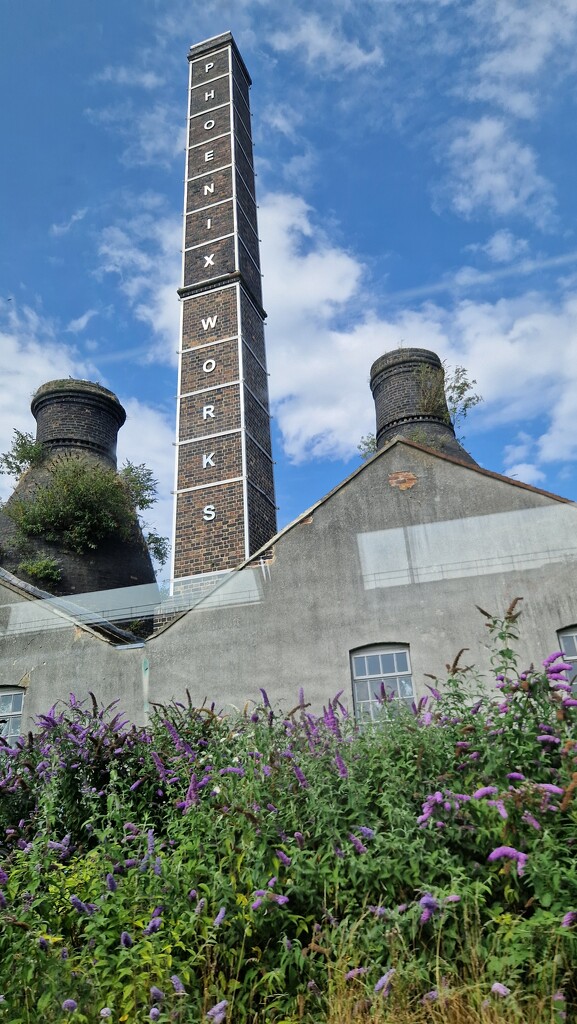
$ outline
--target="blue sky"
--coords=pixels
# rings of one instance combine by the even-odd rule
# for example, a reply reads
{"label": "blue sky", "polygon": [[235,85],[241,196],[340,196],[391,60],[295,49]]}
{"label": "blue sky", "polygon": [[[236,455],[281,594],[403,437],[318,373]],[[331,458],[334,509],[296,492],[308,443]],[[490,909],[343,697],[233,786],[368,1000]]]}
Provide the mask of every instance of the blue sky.
{"label": "blue sky", "polygon": [[117,393],[130,415],[120,435],[120,457],[150,464],[159,480],[161,499],[151,522],[170,533],[173,477],[176,370],[188,46],[230,28],[253,78],[252,102],[270,379],[276,449],[279,526],[291,520],[356,467],[358,438],[374,428],[374,409],[367,381],[373,359],[399,345],[431,348],[452,365],[465,365],[485,400],[465,423],[466,444],[480,464],[575,499],[577,495],[577,265],[575,159],[577,149],[576,84],[577,0],[351,0],[310,2],[102,0],[97,4],[28,0],[0,11],[1,155],[0,167],[0,451],[9,447],[12,429],[33,430],[29,396],[44,380],[71,375],[97,380]]}

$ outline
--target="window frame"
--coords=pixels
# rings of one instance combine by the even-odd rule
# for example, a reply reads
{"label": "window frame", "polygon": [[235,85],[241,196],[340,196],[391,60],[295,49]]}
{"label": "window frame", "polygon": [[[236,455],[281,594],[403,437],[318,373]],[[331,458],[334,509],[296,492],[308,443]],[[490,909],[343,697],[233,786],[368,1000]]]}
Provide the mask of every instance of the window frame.
{"label": "window frame", "polygon": [[[361,724],[373,724],[381,720],[385,710],[389,713],[397,711],[400,705],[410,706],[415,700],[415,691],[409,644],[399,643],[373,643],[350,650],[349,657],[352,695],[355,720]],[[387,680],[394,681],[395,695],[392,701],[382,702],[381,686],[387,687]],[[381,670],[385,667],[382,658],[393,658],[392,671],[375,671],[376,664],[369,665],[367,659],[379,656],[379,666]],[[403,682],[410,685],[411,693],[402,696],[400,687]],[[366,697],[359,695],[359,691],[363,683],[367,684]],[[354,659],[365,659],[364,671],[358,671],[363,668]],[[376,684],[379,688],[378,696],[373,688]],[[403,660],[406,668],[402,668]]]}
{"label": "window frame", "polygon": [[[0,736],[11,745],[22,736],[22,725],[24,714],[25,689],[17,686],[0,686],[0,706],[4,697],[20,697],[20,706],[19,710],[13,710],[12,706],[9,710],[5,711],[0,707]],[[9,726],[15,722],[18,724],[18,732],[12,731]]]}
{"label": "window frame", "polygon": [[[574,669],[568,680],[572,687],[575,694],[577,694],[577,625],[572,625],[563,628],[557,631],[557,636],[559,648],[563,653],[563,657],[566,662],[574,665]],[[575,649],[575,653],[568,652],[564,642],[565,638],[571,638],[572,644]]]}

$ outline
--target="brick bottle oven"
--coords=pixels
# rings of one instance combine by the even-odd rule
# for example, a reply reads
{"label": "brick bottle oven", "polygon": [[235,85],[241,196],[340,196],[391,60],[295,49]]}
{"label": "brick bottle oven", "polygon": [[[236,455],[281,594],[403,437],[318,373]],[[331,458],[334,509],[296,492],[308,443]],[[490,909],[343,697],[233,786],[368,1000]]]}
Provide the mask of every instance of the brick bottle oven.
{"label": "brick bottle oven", "polygon": [[[115,471],[117,467],[116,455],[117,433],[127,417],[125,411],[115,394],[103,387],[88,381],[67,379],[48,382],[40,387],[32,398],[31,409],[37,421],[37,441],[42,442],[47,454],[38,465],[33,465],[24,473],[7,503],[30,499],[39,488],[50,484],[55,465],[65,459],[77,459]],[[80,554],[73,552],[54,542],[48,542],[40,536],[26,536],[24,550],[13,519],[0,511],[0,545],[3,567],[24,579],[29,578],[21,568],[21,561],[42,558],[53,558],[60,566],[62,577],[59,583],[51,585],[43,581],[31,580],[45,590],[58,595],[67,595],[153,583],[155,579],[152,563],[135,514],[129,540],[114,538],[101,542],[97,549]]]}

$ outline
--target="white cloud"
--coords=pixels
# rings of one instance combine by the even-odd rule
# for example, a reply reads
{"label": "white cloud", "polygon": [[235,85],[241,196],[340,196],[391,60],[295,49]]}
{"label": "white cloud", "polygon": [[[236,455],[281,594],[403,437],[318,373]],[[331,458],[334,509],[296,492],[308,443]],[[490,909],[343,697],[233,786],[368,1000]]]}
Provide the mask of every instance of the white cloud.
{"label": "white cloud", "polygon": [[[144,513],[144,518],[148,527],[171,539],[172,529],[174,473],[174,458],[170,458],[174,451],[175,427],[174,416],[169,418],[162,412],[133,397],[118,395],[127,413],[127,419],[119,433],[118,444],[118,458],[119,466],[128,460],[138,465],[143,463],[151,470],[158,483],[158,500],[152,508]],[[169,563],[159,572],[162,577],[169,576]]]}
{"label": "white cloud", "polygon": [[93,309],[88,309],[85,313],[69,322],[65,329],[67,333],[77,334],[82,332],[93,318],[94,316],[98,315],[98,311]]}
{"label": "white cloud", "polygon": [[148,349],[149,357],[172,363],[176,362],[176,351],[179,345],[179,330],[180,318],[177,291],[181,274],[182,219],[165,212],[162,198],[151,192],[136,198],[126,197],[125,207],[136,211],[101,231],[98,249],[99,263],[99,274],[113,274],[117,276],[120,290],[126,298],[134,316],[150,328],[151,343]]}
{"label": "white cloud", "polygon": [[312,458],[353,457],[360,436],[374,429],[374,408],[368,385],[370,365],[381,353],[400,346],[429,348],[453,365],[464,365],[485,401],[468,421],[469,432],[514,424],[523,432],[503,450],[503,465],[528,482],[540,483],[549,463],[577,459],[577,297],[575,288],[555,300],[535,290],[493,302],[456,299],[446,308],[428,301],[417,306],[406,305],[389,317],[379,316],[362,288],[362,266],[351,254],[332,244],[315,225],[312,211],[296,196],[268,195],[261,205],[265,304],[269,314],[267,329],[271,398],[287,454],[296,462]]}
{"label": "white cloud", "polygon": [[[9,450],[14,429],[35,434],[35,422],[30,411],[31,396],[41,384],[50,380],[69,377],[94,378],[96,374],[94,366],[81,358],[74,348],[58,341],[58,332],[55,324],[29,307],[19,308],[14,305],[0,323],[0,373],[3,383],[3,398],[0,410],[0,451]],[[5,500],[13,490],[14,482],[6,476],[0,476],[0,499]]]}
{"label": "white cloud", "polygon": [[505,446],[503,450],[503,462],[505,466],[511,465],[520,460],[527,460],[534,452],[535,442],[532,436],[524,431],[519,431],[516,436],[515,441],[510,444]]}
{"label": "white cloud", "polygon": [[477,31],[485,43],[467,91],[469,98],[494,103],[514,116],[524,118],[534,117],[553,82],[565,73],[572,73],[574,47],[577,40],[577,3],[573,0],[550,0],[544,5],[541,0],[476,0],[470,10],[470,17],[476,22]]}
{"label": "white cloud", "polygon": [[120,159],[128,167],[149,166],[158,166],[168,169],[172,168],[177,157],[181,158],[184,165],[185,126],[181,111],[173,105],[158,101],[148,108],[135,105],[130,99],[123,102],[99,109],[86,107],[84,113],[93,123],[101,125],[121,137],[126,142]]}
{"label": "white cloud", "polygon": [[520,256],[526,255],[530,246],[526,239],[516,237],[509,229],[501,229],[493,234],[484,245],[478,244],[468,246],[468,250],[484,252],[492,262],[501,263],[508,263]]}
{"label": "white cloud", "polygon": [[483,211],[500,216],[524,216],[541,228],[550,226],[554,217],[555,203],[550,183],[538,173],[536,156],[532,149],[514,139],[505,121],[495,117],[485,116],[478,120],[461,123],[448,149],[451,172],[450,190],[452,206],[461,216],[470,217]]}
{"label": "white cloud", "polygon": [[545,473],[541,470],[533,463],[519,463],[508,466],[507,475],[514,479],[530,485],[537,486],[546,479]]}
{"label": "white cloud", "polygon": [[290,26],[281,31],[272,32],[268,40],[274,49],[281,52],[295,52],[304,62],[321,73],[333,74],[353,71],[372,65],[380,65],[384,62],[380,46],[375,46],[370,50],[365,50],[357,41],[351,41],[337,24],[330,24],[328,18],[313,14],[292,13]]}
{"label": "white cloud", "polygon": [[142,88],[146,90],[152,90],[164,84],[164,79],[154,71],[131,68],[126,66],[108,66],[95,76],[95,82],[109,83],[122,86]]}
{"label": "white cloud", "polygon": [[74,225],[76,223],[82,221],[88,212],[88,208],[83,208],[74,212],[68,220],[58,223],[53,223],[50,228],[50,232],[53,236],[58,237],[68,233]]}

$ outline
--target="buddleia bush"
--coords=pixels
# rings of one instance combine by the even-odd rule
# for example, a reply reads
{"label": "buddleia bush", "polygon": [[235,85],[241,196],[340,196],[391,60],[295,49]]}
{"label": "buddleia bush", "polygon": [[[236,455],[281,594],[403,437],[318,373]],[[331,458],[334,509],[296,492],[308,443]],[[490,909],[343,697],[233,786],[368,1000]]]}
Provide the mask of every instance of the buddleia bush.
{"label": "buddleia bush", "polygon": [[130,726],[116,710],[74,700],[43,715],[36,735],[0,753],[0,997],[0,1021],[92,1024],[101,1020],[245,1024],[445,1024],[468,1021],[515,1024],[556,1024],[577,1019],[577,902],[577,701],[561,651],[548,656],[539,670],[518,670],[514,647],[517,611],[511,607],[503,620],[487,619],[496,642],[494,691],[483,691],[472,673],[451,665],[448,681],[432,681],[427,695],[405,711],[383,695],[381,722],[360,729],[337,696],[315,715],[301,690],[292,709],[274,710],[263,690],[262,702],[230,716],[180,703],[155,708],[147,729]]}

